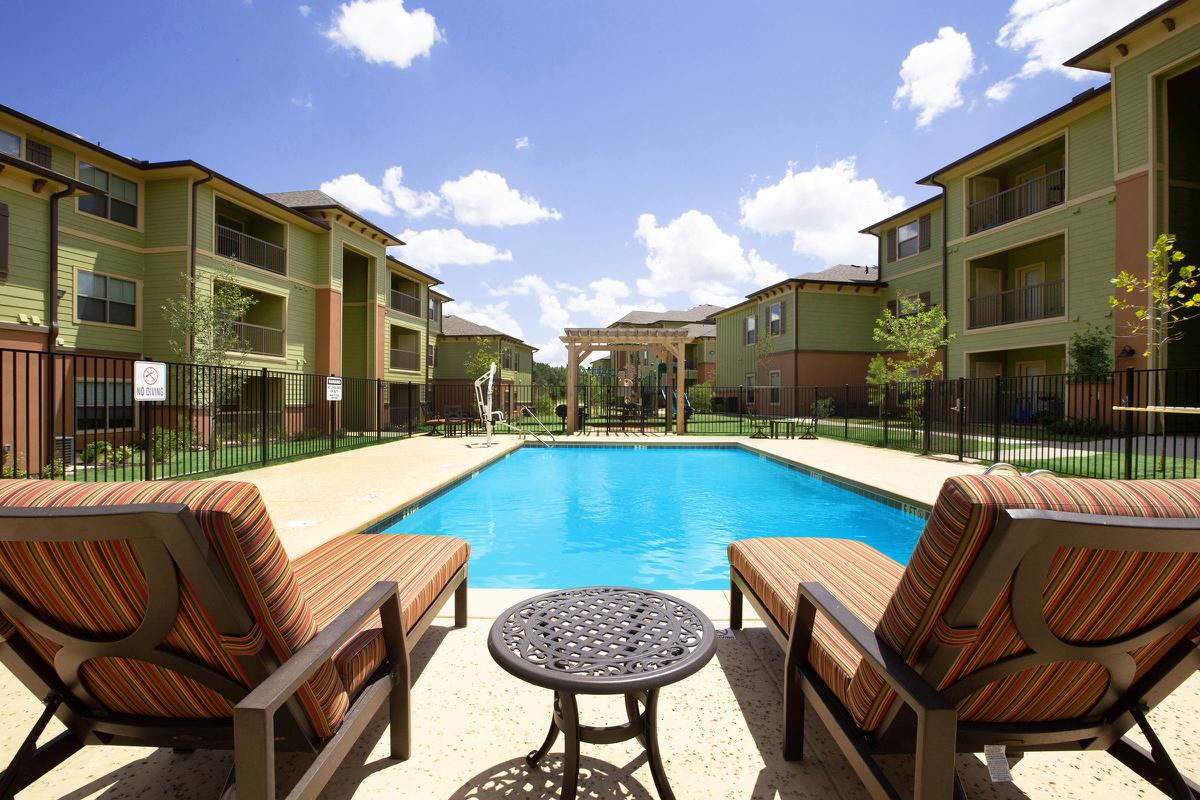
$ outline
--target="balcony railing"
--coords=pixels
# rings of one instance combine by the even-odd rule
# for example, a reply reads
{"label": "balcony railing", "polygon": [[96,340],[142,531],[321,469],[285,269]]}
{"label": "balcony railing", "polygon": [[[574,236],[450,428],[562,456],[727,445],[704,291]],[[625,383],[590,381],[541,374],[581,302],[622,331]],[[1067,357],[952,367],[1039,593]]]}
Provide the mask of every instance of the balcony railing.
{"label": "balcony railing", "polygon": [[1063,203],[1065,195],[1065,169],[1061,168],[993,195],[981,199],[968,205],[968,233],[972,234],[1016,220]]}
{"label": "balcony railing", "polygon": [[278,356],[284,356],[284,333],[282,329],[235,321],[233,327],[239,342],[239,350],[255,354]]}
{"label": "balcony railing", "polygon": [[392,289],[391,294],[391,309],[416,317],[420,317],[421,304],[419,298],[402,291]]}
{"label": "balcony railing", "polygon": [[1064,312],[1063,294],[1064,290],[1064,281],[1060,279],[1048,282],[970,298],[970,328],[975,329],[1050,318],[1061,316]]}
{"label": "balcony railing", "polygon": [[391,369],[402,370],[416,371],[420,369],[420,356],[418,352],[399,348],[391,348]]}
{"label": "balcony railing", "polygon": [[286,250],[277,245],[219,224],[216,227],[216,251],[218,255],[232,259],[280,274],[284,274],[286,269]]}

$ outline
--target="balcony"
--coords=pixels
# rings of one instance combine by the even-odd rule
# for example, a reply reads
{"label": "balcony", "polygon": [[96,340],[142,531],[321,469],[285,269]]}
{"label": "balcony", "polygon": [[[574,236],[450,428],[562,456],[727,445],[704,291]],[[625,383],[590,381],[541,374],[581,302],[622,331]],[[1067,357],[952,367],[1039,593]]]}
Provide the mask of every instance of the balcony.
{"label": "balcony", "polygon": [[968,218],[968,234],[974,234],[1039,212],[1063,203],[1065,196],[1065,168],[1059,168],[969,204],[967,208]]}
{"label": "balcony", "polygon": [[1047,319],[1062,316],[1064,312],[1064,279],[1052,281],[970,298],[969,308],[970,330],[1009,324]]}
{"label": "balcony", "polygon": [[392,309],[414,317],[420,318],[421,305],[420,298],[399,290],[391,289],[390,306]]}
{"label": "balcony", "polygon": [[398,348],[392,348],[390,352],[391,369],[396,370],[418,371],[420,368],[420,356],[417,351]]}
{"label": "balcony", "polygon": [[216,227],[216,253],[220,256],[229,258],[282,275],[286,273],[286,252],[284,248],[272,243],[218,223]]}
{"label": "balcony", "polygon": [[238,321],[234,321],[233,326],[239,342],[239,350],[247,353],[280,357],[284,355],[284,333],[282,329]]}

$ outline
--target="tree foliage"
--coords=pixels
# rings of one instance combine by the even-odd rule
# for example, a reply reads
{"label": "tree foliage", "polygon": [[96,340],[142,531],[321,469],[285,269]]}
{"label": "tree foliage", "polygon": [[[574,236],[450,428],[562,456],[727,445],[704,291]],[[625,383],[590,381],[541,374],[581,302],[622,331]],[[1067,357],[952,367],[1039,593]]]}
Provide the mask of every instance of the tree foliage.
{"label": "tree foliage", "polygon": [[1166,346],[1183,337],[1183,323],[1200,314],[1200,292],[1196,291],[1198,283],[1195,265],[1184,265],[1185,253],[1174,248],[1176,237],[1171,234],[1161,234],[1147,255],[1151,265],[1146,275],[1136,275],[1123,269],[1112,281],[1117,293],[1109,299],[1113,310],[1132,312],[1132,317],[1127,323],[1127,331],[1130,335],[1147,337],[1147,344],[1143,355],[1151,358],[1153,367],[1166,367]]}
{"label": "tree foliage", "polygon": [[188,274],[181,275],[181,293],[167,301],[162,308],[167,325],[175,334],[168,343],[177,359],[214,367],[228,366],[241,363],[249,346],[238,333],[235,323],[243,318],[257,301],[234,282],[236,271],[231,265],[217,270],[211,286]]}
{"label": "tree foliage", "polygon": [[1086,328],[1073,334],[1069,342],[1069,355],[1073,379],[1080,381],[1099,381],[1109,377],[1113,369],[1112,338],[1109,332],[1093,324],[1089,324]]}
{"label": "tree foliage", "polygon": [[480,337],[475,340],[475,350],[471,352],[465,360],[464,365],[467,376],[473,380],[487,374],[491,364],[499,361],[494,343],[486,338]]}
{"label": "tree foliage", "polygon": [[900,297],[895,313],[888,307],[876,321],[872,337],[888,355],[876,354],[868,366],[867,383],[885,383],[934,379],[942,376],[943,366],[938,356],[938,349],[945,346],[955,337],[944,334],[948,318],[939,306],[926,307],[918,297]]}

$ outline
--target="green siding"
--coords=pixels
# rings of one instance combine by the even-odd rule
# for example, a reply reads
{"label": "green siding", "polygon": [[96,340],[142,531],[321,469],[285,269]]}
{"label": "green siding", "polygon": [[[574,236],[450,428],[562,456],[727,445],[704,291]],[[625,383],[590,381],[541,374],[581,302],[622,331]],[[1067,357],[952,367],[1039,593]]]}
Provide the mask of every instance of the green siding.
{"label": "green siding", "polygon": [[[876,346],[872,337],[875,321],[879,316],[881,305],[880,297],[870,292],[854,293],[853,288],[837,292],[830,289],[820,292],[800,292],[797,297],[799,328],[795,349],[804,350],[865,352],[874,350]],[[775,351],[794,349],[789,336],[785,334],[780,346]]]}
{"label": "green siding", "polygon": [[1114,84],[1116,111],[1116,131],[1118,170],[1124,172],[1148,165],[1150,155],[1149,92],[1150,86],[1149,75],[1200,50],[1200,24],[1178,30],[1154,47],[1117,64],[1114,71]]}
{"label": "green siding", "polygon": [[46,288],[49,265],[49,204],[44,197],[34,196],[0,185],[0,202],[9,206],[9,275],[6,281],[0,281],[0,322],[18,324],[20,315],[37,315],[45,325],[47,313]]}
{"label": "green siding", "polygon": [[144,245],[148,248],[176,246],[181,247],[186,246],[188,241],[190,221],[188,212],[190,188],[190,183],[186,178],[150,182],[145,185],[145,203],[144,207],[145,233]]}
{"label": "green siding", "polygon": [[1113,180],[1112,157],[1111,106],[1106,105],[1070,124],[1068,131],[1067,179],[1068,199],[1075,199],[1102,190],[1112,188]]}
{"label": "green siding", "polygon": [[[880,229],[877,239],[877,262],[880,266],[880,280],[891,283],[894,275],[902,275],[934,265],[940,264],[942,248],[942,204],[938,202],[931,207],[918,210],[918,213],[899,218]],[[931,216],[931,246],[927,249],[902,259],[898,259],[889,263],[887,259],[887,231],[915,221],[927,213]]]}

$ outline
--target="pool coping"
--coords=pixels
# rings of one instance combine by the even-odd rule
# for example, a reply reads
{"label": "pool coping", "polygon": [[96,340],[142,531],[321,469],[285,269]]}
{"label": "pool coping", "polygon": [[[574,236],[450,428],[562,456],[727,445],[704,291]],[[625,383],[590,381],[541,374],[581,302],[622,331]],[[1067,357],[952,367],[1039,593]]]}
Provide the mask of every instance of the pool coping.
{"label": "pool coping", "polygon": [[[819,469],[790,458],[761,450],[741,441],[699,442],[647,441],[616,444],[604,441],[557,442],[553,447],[611,449],[737,449],[757,457],[772,461],[820,481],[843,489],[911,515],[927,520],[932,509],[927,503]],[[358,532],[363,533],[379,533],[385,528],[401,520],[502,460],[509,457],[527,447],[541,447],[523,441],[516,447],[498,452],[477,465],[442,482],[397,507],[376,516]]]}

